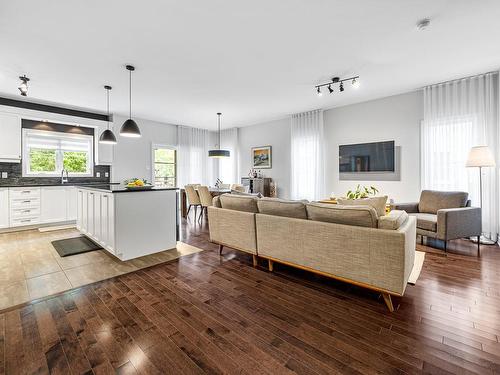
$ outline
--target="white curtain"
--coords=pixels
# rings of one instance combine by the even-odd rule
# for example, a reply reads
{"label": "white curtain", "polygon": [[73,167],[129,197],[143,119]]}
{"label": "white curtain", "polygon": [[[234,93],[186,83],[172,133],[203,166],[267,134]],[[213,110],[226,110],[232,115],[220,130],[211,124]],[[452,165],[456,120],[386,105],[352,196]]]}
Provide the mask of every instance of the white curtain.
{"label": "white curtain", "polygon": [[[498,161],[498,103],[498,73],[489,73],[472,77],[430,86],[424,88],[424,119],[421,126],[421,168],[422,188],[427,189],[468,191],[473,206],[479,206],[479,168],[466,168],[465,164],[470,148],[479,145],[488,145]],[[497,168],[483,168],[483,234],[496,241],[498,234],[498,218],[499,196]]]}
{"label": "white curtain", "polygon": [[218,167],[214,159],[208,157],[208,150],[214,146],[215,142],[215,135],[207,130],[182,126],[178,126],[178,147],[177,164],[178,186],[181,187],[191,183],[198,183],[209,186],[214,185],[217,177]]}
{"label": "white curtain", "polygon": [[301,199],[316,200],[324,198],[325,173],[324,166],[324,133],[323,110],[316,110],[293,115],[291,121],[291,195],[292,199]]}
{"label": "white curtain", "polygon": [[230,158],[219,158],[219,178],[223,183],[228,184],[239,183],[239,160],[238,137],[238,128],[233,128],[229,129],[221,130],[221,148],[230,151]]}

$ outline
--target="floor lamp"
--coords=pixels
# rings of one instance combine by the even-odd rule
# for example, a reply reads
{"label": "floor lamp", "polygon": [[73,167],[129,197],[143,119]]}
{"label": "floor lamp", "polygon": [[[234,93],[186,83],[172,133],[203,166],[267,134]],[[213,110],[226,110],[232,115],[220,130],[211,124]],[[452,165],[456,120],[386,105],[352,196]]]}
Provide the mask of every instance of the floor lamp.
{"label": "floor lamp", "polygon": [[[482,167],[495,167],[495,161],[493,155],[488,146],[476,146],[472,147],[467,158],[466,167],[479,167],[479,175],[480,197],[480,207],[482,210]],[[480,244],[492,245],[496,242],[486,237],[481,235],[480,240]]]}

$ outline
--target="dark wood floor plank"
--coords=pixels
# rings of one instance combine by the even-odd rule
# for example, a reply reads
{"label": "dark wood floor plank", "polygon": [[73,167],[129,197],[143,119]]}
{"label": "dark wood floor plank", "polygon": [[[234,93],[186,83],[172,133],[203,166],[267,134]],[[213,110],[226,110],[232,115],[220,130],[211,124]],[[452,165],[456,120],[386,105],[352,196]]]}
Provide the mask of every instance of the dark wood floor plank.
{"label": "dark wood floor plank", "polygon": [[218,252],[218,246],[209,242],[207,222],[194,224],[192,218],[180,227],[183,241],[206,250],[173,261],[73,290],[52,298],[0,313],[0,375],[32,373],[71,374],[255,374],[413,374],[500,374],[500,250],[496,247],[483,247],[481,258],[475,256],[475,245],[465,240],[451,241],[448,253],[428,246],[417,245],[417,250],[426,252],[426,259],[417,285],[408,287],[404,298],[394,298],[396,312],[389,313],[377,293],[279,264],[269,273],[263,260],[254,269],[251,256],[226,248],[221,257]]}

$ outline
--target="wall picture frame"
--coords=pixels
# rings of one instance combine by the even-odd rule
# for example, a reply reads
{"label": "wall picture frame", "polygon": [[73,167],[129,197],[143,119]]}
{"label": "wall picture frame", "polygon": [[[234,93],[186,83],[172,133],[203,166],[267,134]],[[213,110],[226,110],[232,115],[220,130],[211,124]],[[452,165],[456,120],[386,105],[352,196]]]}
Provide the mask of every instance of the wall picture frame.
{"label": "wall picture frame", "polygon": [[252,148],[252,167],[255,169],[272,169],[272,146],[262,146],[260,147],[256,147]]}

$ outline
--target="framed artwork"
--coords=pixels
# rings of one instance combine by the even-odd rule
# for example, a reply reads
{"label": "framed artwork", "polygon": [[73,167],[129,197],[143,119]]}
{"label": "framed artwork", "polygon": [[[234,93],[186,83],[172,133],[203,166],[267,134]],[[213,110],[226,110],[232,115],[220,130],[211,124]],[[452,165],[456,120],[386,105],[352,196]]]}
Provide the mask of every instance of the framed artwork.
{"label": "framed artwork", "polygon": [[258,169],[272,169],[272,146],[263,146],[259,147],[252,148],[252,152],[253,168]]}

